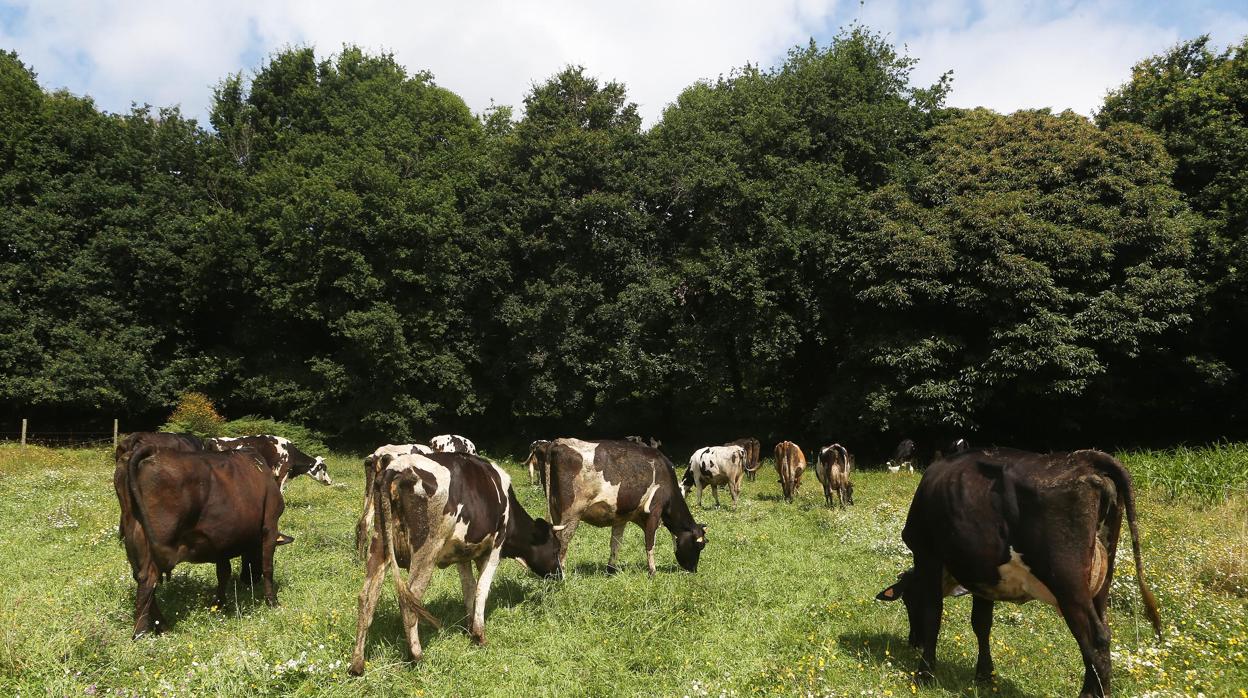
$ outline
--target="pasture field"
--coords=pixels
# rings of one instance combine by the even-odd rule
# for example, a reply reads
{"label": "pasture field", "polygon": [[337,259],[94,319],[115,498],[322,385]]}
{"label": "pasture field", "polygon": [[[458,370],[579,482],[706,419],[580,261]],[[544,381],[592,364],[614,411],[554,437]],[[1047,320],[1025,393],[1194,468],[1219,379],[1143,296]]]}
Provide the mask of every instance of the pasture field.
{"label": "pasture field", "polygon": [[[361,456],[330,456],[331,488],[300,477],[290,485],[282,529],[298,539],[276,553],[279,608],[269,609],[241,584],[227,608],[212,608],[215,575],[211,565],[183,565],[156,593],[171,627],[165,635],[131,642],[134,587],[119,540],[109,452],[0,445],[0,695],[587,696],[905,695],[1062,696],[1077,693],[1083,670],[1075,644],[1056,611],[1039,603],[997,606],[993,643],[998,675],[990,686],[973,683],[975,652],[968,597],[948,601],[935,686],[915,688],[909,678],[917,653],[907,646],[904,608],[872,598],[910,562],[899,532],[918,476],[858,472],[854,508],[826,509],[813,473],[807,472],[796,504],[781,501],[774,471],[764,466],[756,483],[746,483],[739,507],[691,504],[696,519],[707,524],[709,542],[696,575],[677,569],[668,536],[659,535],[657,578],[646,578],[640,528],[630,527],[620,554],[625,570],[612,578],[605,574],[609,531],[582,525],[574,541],[566,581],[540,581],[514,562],[504,562],[495,580],[487,617],[488,647],[476,648],[468,639],[458,578],[453,568],[436,573],[424,602],[447,624],[440,632],[424,626],[425,661],[408,663],[392,585],[387,582],[367,646],[368,669],[361,679],[346,675],[363,572],[353,553],[353,529],[361,503]],[[1209,501],[1148,486],[1139,494],[1145,570],[1161,607],[1166,634],[1157,642],[1143,616],[1128,545],[1122,546],[1111,598],[1115,694],[1123,696],[1248,696],[1248,496]],[[544,513],[540,494],[515,462],[505,461],[520,500],[534,514]]]}

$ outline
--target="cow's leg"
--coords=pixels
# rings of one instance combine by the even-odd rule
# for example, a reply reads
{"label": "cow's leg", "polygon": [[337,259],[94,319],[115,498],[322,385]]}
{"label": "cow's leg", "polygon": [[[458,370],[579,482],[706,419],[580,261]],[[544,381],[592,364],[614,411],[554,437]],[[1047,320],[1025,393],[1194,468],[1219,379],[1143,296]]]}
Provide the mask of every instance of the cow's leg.
{"label": "cow's leg", "polygon": [[656,532],[659,524],[659,518],[652,514],[646,521],[644,528],[644,538],[647,557],[647,564],[648,574],[651,579],[656,575],[656,568],[654,554],[654,549]]}
{"label": "cow's leg", "polygon": [[373,504],[372,488],[370,487],[365,490],[364,508],[356,527],[356,550],[358,558],[365,558],[371,536],[373,519]]}
{"label": "cow's leg", "polygon": [[472,571],[472,565],[470,561],[464,561],[457,564],[467,616],[471,620],[474,609],[477,582]]}
{"label": "cow's leg", "polygon": [[976,636],[978,647],[978,656],[976,666],[976,679],[982,681],[990,681],[994,672],[994,666],[991,656],[989,643],[993,617],[994,601],[974,596],[971,620],[973,630]]}
{"label": "cow's leg", "polygon": [[226,604],[226,591],[228,587],[232,572],[232,564],[230,559],[216,561],[217,588],[216,591],[216,602],[219,608],[225,609]]}
{"label": "cow's leg", "polygon": [[906,590],[906,595],[915,594],[916,610],[911,619],[912,626],[917,619],[920,627],[916,636],[913,626],[911,638],[912,642],[917,640],[921,649],[921,656],[916,675],[916,683],[925,683],[933,680],[936,661],[936,646],[941,624],[943,608],[943,566],[939,564],[923,565],[916,559],[915,567],[914,588]]}
{"label": "cow's leg", "polygon": [[1080,698],[1099,698],[1110,694],[1110,676],[1111,666],[1109,650],[1109,628],[1103,624],[1089,595],[1085,592],[1082,598],[1064,598],[1059,595],[1059,609],[1078,645],[1085,664],[1085,676]]}
{"label": "cow's leg", "polygon": [[265,526],[260,548],[260,572],[263,578],[264,592],[266,604],[271,607],[275,607],[279,605],[275,591],[274,574],[274,553],[277,546],[277,539],[278,531],[275,523],[271,526]]}
{"label": "cow's leg", "polygon": [[[411,601],[419,604],[436,568],[432,551],[419,556],[412,554],[409,579],[406,585],[410,597],[399,591],[398,599],[409,647],[413,661],[421,661],[423,654],[423,650],[420,643],[418,621],[419,616],[417,610],[409,605]],[[403,583],[396,576],[396,585]]]}
{"label": "cow's leg", "polygon": [[485,612],[492,579],[498,567],[501,556],[501,547],[494,549],[491,553],[477,560],[478,576],[470,635],[477,645],[482,646],[486,645],[485,630]]}
{"label": "cow's leg", "polygon": [[742,474],[739,472],[730,484],[730,494],[734,507],[735,508],[738,503],[741,487]]}
{"label": "cow's leg", "polygon": [[375,535],[370,546],[370,552],[367,562],[365,582],[358,599],[357,630],[356,641],[348,671],[353,675],[361,675],[364,669],[364,651],[368,630],[372,622],[385,573],[387,561],[382,548],[380,537]]}
{"label": "cow's leg", "polygon": [[699,508],[703,508],[703,494],[705,486],[701,482],[697,482],[695,486],[697,487],[697,504]]}
{"label": "cow's leg", "polygon": [[573,536],[579,524],[579,514],[572,516],[566,516],[560,523],[565,527],[560,531],[556,532],[560,545],[560,567],[566,569],[565,563]]}
{"label": "cow's leg", "polygon": [[718,486],[712,483],[711,489],[712,487],[712,492],[716,507],[719,508],[721,505],[720,501],[718,498]]}
{"label": "cow's leg", "polygon": [[163,629],[154,595],[156,586],[158,585],[160,574],[154,563],[150,559],[145,561],[138,574],[138,585],[136,595],[136,608],[134,632],[132,638],[136,639],[150,631],[160,633]]}
{"label": "cow's leg", "polygon": [[614,525],[611,530],[610,549],[609,559],[607,567],[607,572],[609,575],[618,572],[618,551],[625,533],[627,522]]}

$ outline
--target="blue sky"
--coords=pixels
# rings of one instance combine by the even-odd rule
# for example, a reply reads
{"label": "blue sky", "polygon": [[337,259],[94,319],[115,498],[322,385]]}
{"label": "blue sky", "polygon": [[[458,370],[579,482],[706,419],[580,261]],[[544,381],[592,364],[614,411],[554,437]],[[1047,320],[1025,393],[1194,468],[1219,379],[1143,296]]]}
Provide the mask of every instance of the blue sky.
{"label": "blue sky", "polygon": [[472,2],[316,2],[309,0],[218,0],[212,3],[151,0],[0,0],[0,48],[14,50],[37,72],[44,87],[91,95],[107,111],[125,111],[132,102],[181,106],[188,114],[204,117],[215,82],[231,72],[256,70],[269,53],[289,45],[312,45],[325,55],[350,42],[374,51],[389,50],[411,70],[430,70],[439,83],[457,92],[478,112],[493,102],[518,105],[529,86],[571,63],[582,64],[599,77],[624,81],[650,124],[687,84],[724,73],[747,62],[773,66],[790,47],[813,38],[825,42],[854,20],[884,33],[919,60],[914,81],[928,84],[947,69],[955,71],[951,106],[986,106],[1005,112],[1031,107],[1070,108],[1087,115],[1098,107],[1106,91],[1128,79],[1132,63],[1181,41],[1208,32],[1219,47],[1241,41],[1248,33],[1248,0],[1198,0],[1191,2],[933,0],[925,3],[894,0],[637,0],[628,3],[587,0],[476,0]]}

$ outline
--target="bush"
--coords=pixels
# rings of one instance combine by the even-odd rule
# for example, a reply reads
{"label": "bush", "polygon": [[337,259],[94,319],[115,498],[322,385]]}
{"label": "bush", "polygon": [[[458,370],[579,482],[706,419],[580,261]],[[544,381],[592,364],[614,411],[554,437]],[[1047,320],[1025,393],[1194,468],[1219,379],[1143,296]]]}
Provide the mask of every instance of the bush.
{"label": "bush", "polygon": [[225,422],[221,428],[221,435],[235,437],[262,434],[281,436],[289,440],[302,451],[311,455],[326,455],[328,450],[324,443],[324,434],[303,426],[252,415]]}
{"label": "bush", "polygon": [[215,409],[210,398],[200,392],[188,392],[181,395],[177,406],[167,422],[161,429],[162,431],[189,432],[202,437],[213,437],[223,435],[222,429],[226,421]]}

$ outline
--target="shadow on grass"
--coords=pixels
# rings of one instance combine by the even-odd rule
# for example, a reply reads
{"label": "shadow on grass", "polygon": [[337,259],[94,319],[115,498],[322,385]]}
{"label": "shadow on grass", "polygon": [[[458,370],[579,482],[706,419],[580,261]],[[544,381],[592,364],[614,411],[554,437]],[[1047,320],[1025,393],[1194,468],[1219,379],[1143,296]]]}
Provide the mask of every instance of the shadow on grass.
{"label": "shadow on grass", "polygon": [[[569,566],[569,571],[577,575],[596,576],[606,577],[625,574],[649,574],[645,562],[622,562],[617,565],[617,571],[613,574],[608,573],[606,562],[596,562],[582,561]],[[656,561],[656,575],[663,574],[682,573],[686,571],[675,563],[660,563]]]}
{"label": "shadow on grass", "polygon": [[[892,634],[856,632],[843,634],[838,637],[838,642],[848,654],[879,665],[889,662],[900,665],[906,670],[912,672],[919,662],[919,650],[910,647],[905,636]],[[934,684],[953,691],[962,691],[976,687],[975,672],[975,646],[972,640],[970,658],[937,656]],[[981,692],[1008,698],[1022,698],[1039,695],[1025,691],[1011,680],[1000,676],[1000,664],[991,683],[978,683]]]}
{"label": "shadow on grass", "polygon": [[[175,631],[180,620],[198,610],[211,608],[216,605],[216,584],[215,577],[210,581],[191,572],[202,565],[184,564],[176,567],[169,578],[158,585],[155,591],[155,601],[165,621],[163,632]],[[238,575],[238,564],[235,560],[232,577],[226,591],[226,607],[220,611],[230,615],[245,616],[265,605],[263,582],[257,581],[254,585]],[[118,598],[117,603],[132,624],[134,616],[137,585],[131,579],[126,586],[127,593]],[[282,587],[279,579],[276,590],[280,604]],[[211,565],[203,565],[207,568],[216,569]]]}

